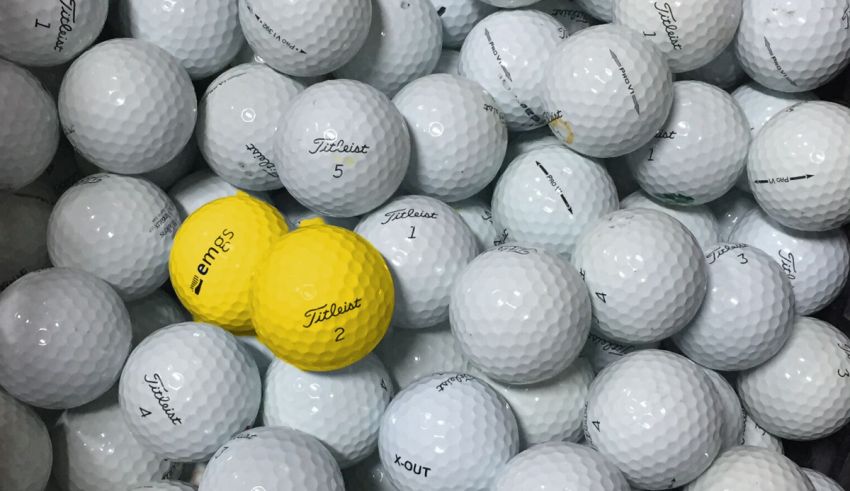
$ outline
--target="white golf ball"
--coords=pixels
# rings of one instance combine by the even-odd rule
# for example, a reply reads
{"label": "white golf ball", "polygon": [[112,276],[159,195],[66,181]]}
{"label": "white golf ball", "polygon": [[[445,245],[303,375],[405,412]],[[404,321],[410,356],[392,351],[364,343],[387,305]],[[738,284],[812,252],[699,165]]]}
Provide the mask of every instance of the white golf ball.
{"label": "white golf ball", "polygon": [[497,228],[504,228],[514,240],[543,247],[568,258],[572,255],[579,237],[601,217],[618,209],[617,191],[611,178],[600,161],[574,152],[567,148],[553,145],[535,149],[521,155],[511,162],[497,182],[492,201],[492,212]]}
{"label": "white golf ball", "polygon": [[717,220],[718,240],[723,241],[728,241],[732,231],[747,213],[754,209],[758,206],[751,196],[747,193],[738,189],[732,189],[722,197],[710,203],[709,207]]}
{"label": "white golf ball", "polygon": [[278,359],[271,364],[264,382],[262,414],[263,424],[270,426],[284,426],[302,431],[317,438],[331,451],[341,468],[347,468],[359,462],[376,450],[381,417],[393,394],[392,382],[386,369],[376,356],[370,355],[354,364],[340,370],[325,372],[309,372],[303,371]]}
{"label": "white golf ball", "polygon": [[568,34],[572,35],[583,29],[599,23],[581,7],[576,0],[543,0],[538,1],[531,5],[533,9],[541,11],[551,16],[560,22],[566,29]]}
{"label": "white golf ball", "polygon": [[779,4],[772,0],[749,0],[743,3],[743,13],[735,41],[738,58],[747,74],[764,87],[785,92],[799,92],[811,90],[824,84],[845,68],[850,60],[850,21],[845,0],[786,0]]}
{"label": "white golf ball", "polygon": [[347,491],[399,491],[392,483],[386,470],[381,462],[379,453],[376,451],[363,461],[355,466],[347,469],[344,473]]}
{"label": "white golf ball", "polygon": [[400,491],[448,491],[474,489],[488,489],[498,471],[518,452],[519,440],[516,420],[508,403],[483,381],[466,374],[449,372],[423,377],[400,392],[391,402],[382,419],[379,437],[379,448],[381,460],[391,480]]}
{"label": "white golf ball", "polygon": [[445,48],[441,50],[441,54],[435,67],[432,73],[435,74],[443,73],[451,75],[460,75],[459,65],[460,63],[460,51]]}
{"label": "white golf ball", "polygon": [[59,122],[55,102],[41,84],[30,72],[13,64],[0,59],[0,98],[3,102],[4,109],[0,114],[0,152],[3,156],[3,160],[0,164],[0,190],[17,190],[36,180],[48,166],[56,153],[59,140]]}
{"label": "white golf ball", "polygon": [[777,355],[761,365],[740,374],[738,380],[738,392],[749,415],[763,428],[778,437],[795,440],[810,440],[825,437],[835,432],[850,420],[850,339],[830,324],[810,317],[797,317],[790,338]]}
{"label": "white golf ball", "polygon": [[738,0],[717,0],[710,2],[696,2],[678,1],[661,3],[653,0],[619,0],[613,3],[614,22],[631,28],[640,33],[664,53],[672,72],[677,73],[695,69],[706,64],[719,55],[734,38],[742,15],[742,2]]}
{"label": "white golf ball", "polygon": [[393,329],[387,333],[376,349],[376,353],[384,364],[394,385],[395,393],[422,377],[441,372],[467,372],[470,366],[447,323],[431,329]]}
{"label": "white golf ball", "polygon": [[531,5],[537,2],[539,0],[479,0],[487,4],[502,8],[515,8],[526,7]]}
{"label": "white golf ball", "polygon": [[0,210],[4,210],[0,218],[0,230],[4,230],[0,243],[0,292],[14,281],[30,272],[49,267],[50,261],[47,251],[47,226],[51,210],[50,205],[36,198],[0,192]]}
{"label": "white golf ball", "polygon": [[159,289],[146,296],[126,303],[132,326],[133,336],[133,346],[138,345],[141,341],[161,328],[174,324],[191,321],[191,315],[176,298],[163,290]]}
{"label": "white golf ball", "polygon": [[593,331],[604,338],[628,344],[642,344],[661,340],[674,334],[686,326],[696,314],[702,304],[707,288],[707,267],[701,250],[693,236],[680,222],[666,214],[652,210],[634,209],[615,212],[603,217],[580,238],[573,261],[585,281],[590,293],[594,318]]}
{"label": "white golf ball", "polygon": [[553,442],[535,446],[519,454],[505,465],[497,476],[493,486],[493,491],[514,491],[520,489],[561,489],[593,491],[628,491],[632,489],[619,469],[603,456],[589,447],[568,442]]}
{"label": "white golf ball", "polygon": [[782,269],[768,254],[755,247],[744,244],[721,242],[704,250],[708,273],[708,291],[702,306],[692,321],[672,338],[685,355],[694,361],[711,369],[725,371],[740,371],[758,366],[777,354],[791,335],[795,312],[792,285]]}
{"label": "white golf ball", "polygon": [[640,208],[662,212],[676,219],[692,233],[701,249],[709,247],[719,241],[719,225],[717,220],[709,209],[705,205],[687,206],[679,206],[667,203],[662,204],[651,198],[643,191],[639,190],[627,196],[620,201],[620,208],[624,210],[638,209]]}
{"label": "white golf ball", "polygon": [[608,340],[591,333],[589,336],[580,356],[588,360],[593,368],[595,373],[599,372],[607,366],[622,358],[624,356],[635,351],[649,349],[655,349],[659,347],[660,342],[655,342],[637,345],[624,344]]}
{"label": "white golf ball", "polygon": [[356,216],[369,212],[385,201],[396,191],[408,168],[411,148],[409,132],[403,117],[387,97],[374,88],[359,82],[347,80],[334,80],[313,85],[297,96],[284,113],[281,125],[278,129],[274,151],[280,178],[287,190],[301,203],[314,211],[331,216]]}
{"label": "white golf ball", "polygon": [[711,381],[700,367],[683,357],[669,352],[657,350],[645,350],[629,354],[602,371],[592,383],[586,406],[585,436],[589,444],[616,465],[625,475],[632,486],[647,489],[669,489],[693,480],[709,467],[721,448],[723,419],[721,406]]}
{"label": "white golf ball", "polygon": [[372,2],[368,0],[334,0],[318,2],[311,0],[284,1],[280,0],[239,0],[239,16],[244,35],[254,52],[273,68],[286,74],[298,76],[313,76],[325,74],[335,70],[350,60],[363,45],[368,35],[373,14]]}
{"label": "white golf ball", "polygon": [[64,132],[77,151],[100,168],[121,173],[143,173],[160,167],[173,158],[182,150],[191,137],[196,120],[196,96],[190,79],[183,67],[168,53],[155,45],[135,39],[114,39],[96,45],[74,61],[64,78],[58,100],[59,114]]}
{"label": "white golf ball", "polygon": [[168,278],[168,258],[174,235],[181,221],[174,204],[164,192],[146,180],[133,177],[110,174],[94,174],[83,179],[63,194],[52,211],[48,226],[47,244],[51,260],[55,266],[77,268],[87,271],[109,282],[125,300],[133,300],[146,296],[161,286]]}
{"label": "white golf ball", "polygon": [[745,167],[751,136],[744,114],[730,95],[721,89],[701,82],[684,81],[673,83],[674,101],[670,114],[665,124],[646,145],[626,157],[635,178],[643,190],[653,197],[668,204],[683,205],[696,205],[708,203],[720,197],[733,187]]}
{"label": "white golf ball", "polygon": [[550,115],[549,127],[560,140],[575,151],[595,157],[614,157],[635,151],[648,142],[663,126],[673,103],[672,75],[664,57],[652,43],[627,27],[615,25],[603,25],[584,29],[560,44],[551,56],[545,76],[544,93],[545,107]]}
{"label": "white golf ball", "polygon": [[245,191],[231,184],[209,170],[199,170],[182,178],[170,188],[169,195],[178,210],[181,220],[185,218],[203,205],[216,199],[234,195],[240,192],[245,192],[257,198],[267,202],[272,202],[267,192],[259,191]]}
{"label": "white golf ball", "polygon": [[83,271],[61,268],[49,268],[28,274],[6,288],[0,297],[0,385],[16,398],[30,405],[51,409],[61,409],[79,406],[95,399],[109,389],[117,380],[130,348],[131,328],[129,315],[120,297],[107,283]]}
{"label": "white golf ball", "polygon": [[697,479],[685,487],[685,491],[749,491],[755,489],[767,491],[782,491],[786,490],[805,491],[816,491],[811,483],[799,467],[792,461],[781,454],[766,449],[747,446],[740,446],[728,450],[721,454],[706,472]]}
{"label": "white golf ball", "polygon": [[512,385],[492,380],[485,376],[480,377],[505,398],[516,416],[520,437],[520,448],[527,448],[550,441],[564,441],[579,442],[583,437],[584,407],[589,388],[595,374],[589,362],[583,358],[577,358],[570,366],[549,380],[529,385]]}
{"label": "white golf ball", "polygon": [[304,220],[319,218],[324,222],[328,224],[344,228],[352,231],[360,221],[360,217],[330,217],[316,212],[305,207],[284,190],[280,190],[272,196],[271,201],[281,213],[290,229],[293,230],[299,227]]}
{"label": "white golf ball", "polygon": [[229,0],[207,0],[200,2],[189,0],[118,0],[118,14],[123,22],[124,32],[127,36],[147,41],[164,49],[177,59],[193,79],[203,79],[221,71],[236,55],[244,42],[239,21],[238,2]]}
{"label": "white golf ball", "polygon": [[802,468],[803,472],[812,484],[815,491],[842,491],[845,489],[832,479],[821,473],[812,469]]}
{"label": "white golf ball", "polygon": [[845,285],[850,269],[850,243],[842,230],[836,230],[821,232],[802,232],[783,227],[770,218],[761,209],[757,208],[742,217],[730,234],[729,240],[733,242],[745,243],[761,249],[779,263],[786,275],[791,281],[794,292],[796,312],[800,315],[807,315],[822,309],[837,297]]}
{"label": "white golf ball", "polygon": [[493,6],[478,0],[430,0],[436,10],[442,25],[442,44],[444,48],[460,48],[467,35],[480,20],[497,10]]}
{"label": "white golf ball", "polygon": [[80,2],[72,1],[36,0],[11,0],[4,3],[4,13],[0,20],[0,56],[16,63],[31,66],[54,66],[70,61],[88,47],[99,35],[106,20],[110,0],[96,0]]}
{"label": "white golf ball", "polygon": [[468,35],[461,48],[460,75],[479,83],[492,95],[498,108],[504,116],[508,128],[513,131],[526,131],[543,126],[548,122],[543,97],[543,86],[551,53],[561,40],[567,37],[566,29],[552,17],[537,10],[498,11],[479,22]]}
{"label": "white golf ball", "polygon": [[64,491],[112,491],[126,485],[156,479],[162,479],[179,472],[180,466],[175,465],[139,443],[131,433],[118,404],[117,390],[111,390],[98,399],[83,406],[65,411],[50,431],[55,456],[53,476]]}
{"label": "white golf ball", "polygon": [[240,188],[258,191],[278,189],[283,186],[278,175],[273,146],[283,113],[295,97],[304,90],[303,85],[265,65],[252,63],[239,65],[224,72],[211,82],[200,102],[196,135],[199,147],[205,160],[212,170],[229,183]]}
{"label": "white golf ball", "polygon": [[436,10],[429,0],[372,0],[373,7],[371,25],[364,45],[347,63],[333,72],[337,78],[358,80],[372,86],[391,97],[407,83],[431,73],[436,65],[441,53],[442,39],[442,25]]}
{"label": "white golf ball", "polygon": [[0,459],[0,482],[11,491],[44,491],[50,477],[53,460],[52,446],[45,424],[32,409],[0,389],[0,441],[2,441],[3,455]]}
{"label": "white golf ball", "polygon": [[733,447],[744,444],[743,441],[745,429],[745,421],[746,415],[739,398],[731,384],[719,373],[713,370],[706,368],[704,371],[713,385],[719,402],[723,418],[722,441],[721,452]]}
{"label": "white golf ball", "polygon": [[150,481],[136,484],[129,487],[126,491],[196,491],[196,488],[184,482],[171,480],[158,480],[156,481]]}
{"label": "white golf ball", "polygon": [[748,177],[753,194],[761,207],[779,223],[798,230],[823,231],[839,227],[850,221],[850,145],[842,136],[850,132],[850,109],[835,103],[812,101],[789,107],[771,119],[756,136],[750,148],[747,166]]}
{"label": "white golf ball", "polygon": [[478,255],[479,249],[476,239],[467,225],[451,207],[433,198],[413,195],[400,197],[392,200],[365,217],[354,230],[366,239],[382,253],[392,273],[395,290],[395,306],[393,325],[400,328],[417,329],[436,326],[448,320],[450,292],[453,284],[468,263]]}
{"label": "white golf ball", "polygon": [[813,92],[802,92],[790,93],[777,91],[763,87],[755,82],[750,82],[740,86],[731,93],[743,112],[749,124],[753,137],[758,133],[771,118],[789,107],[798,103],[819,99]]}
{"label": "white golf ball", "polygon": [[206,460],[236,433],[253,423],[259,410],[261,395],[261,380],[254,361],[233,335],[218,327],[205,323],[186,322],[163,328],[143,340],[130,355],[121,375],[119,400],[124,417],[132,433],[145,447],[166,458],[187,462]]}
{"label": "white golf ball", "polygon": [[565,259],[541,249],[519,245],[503,245],[490,250],[475,258],[457,279],[452,289],[450,314],[452,329],[465,355],[480,370],[494,379],[511,384],[529,384],[543,381],[553,377],[568,367],[579,355],[590,329],[591,309],[587,291],[578,272]]}
{"label": "white golf ball", "polygon": [[734,41],[732,42],[717,56],[713,60],[698,68],[677,74],[677,80],[694,80],[704,82],[728,90],[734,89],[747,79],[747,76],[740,64],[737,58]]}
{"label": "white golf ball", "polygon": [[450,204],[463,219],[475,236],[482,251],[489,249],[497,244],[498,231],[493,221],[490,204],[484,201],[485,200],[480,195]]}
{"label": "white golf ball", "polygon": [[750,416],[745,414],[744,431],[742,442],[743,445],[759,447],[774,451],[783,455],[784,451],[782,442],[779,438],[767,432],[759,426]]}
{"label": "white golf ball", "polygon": [[614,0],[575,0],[577,4],[595,18],[605,22],[613,22],[613,12]]}
{"label": "white golf ball", "polygon": [[454,75],[436,74],[420,78],[407,85],[394,97],[393,102],[404,117],[410,130],[412,151],[409,166],[402,186],[411,193],[428,195],[450,203],[472,196],[486,187],[498,173],[507,147],[508,135],[504,120],[493,98],[477,83]]}

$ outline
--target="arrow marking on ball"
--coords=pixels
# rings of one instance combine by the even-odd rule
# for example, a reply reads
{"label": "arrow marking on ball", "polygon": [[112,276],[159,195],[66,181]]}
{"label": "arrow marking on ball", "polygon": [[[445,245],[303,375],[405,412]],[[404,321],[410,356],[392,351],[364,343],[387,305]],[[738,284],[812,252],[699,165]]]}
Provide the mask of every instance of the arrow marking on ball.
{"label": "arrow marking on ball", "polygon": [[806,180],[815,176],[811,174],[803,174],[805,175],[791,176],[779,177],[775,178],[763,179],[759,179],[753,180],[754,184],[770,184],[795,181],[800,180]]}
{"label": "arrow marking on ball", "polygon": [[571,206],[563,193],[562,189],[558,186],[554,178],[539,161],[535,161],[537,166],[543,173],[548,179],[551,185],[555,188],[564,204],[571,215],[573,214],[573,210]]}

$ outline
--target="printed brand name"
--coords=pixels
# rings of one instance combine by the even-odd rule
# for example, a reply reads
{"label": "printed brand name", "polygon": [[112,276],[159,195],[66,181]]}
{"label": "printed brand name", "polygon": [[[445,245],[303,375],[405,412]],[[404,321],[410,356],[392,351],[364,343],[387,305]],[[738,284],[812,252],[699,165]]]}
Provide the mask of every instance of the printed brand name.
{"label": "printed brand name", "polygon": [[278,178],[278,175],[275,164],[271,161],[253,144],[249,144],[245,146],[246,150],[250,151],[252,156],[257,163],[261,170],[271,177]]}
{"label": "printed brand name", "polygon": [[[174,426],[182,424],[182,419],[177,416],[174,408],[170,406],[169,402],[171,401],[168,395],[168,391],[161,377],[157,372],[152,375],[145,375],[144,380],[161,409]],[[146,416],[145,411],[142,409],[142,417]]]}
{"label": "printed brand name", "polygon": [[465,374],[459,374],[452,376],[445,379],[439,384],[435,387],[438,392],[443,392],[446,388],[454,384],[455,382],[460,383],[476,380],[475,377]]}
{"label": "printed brand name", "polygon": [[368,154],[370,147],[369,145],[359,145],[350,143],[346,143],[344,139],[336,139],[320,138],[322,137],[312,140],[315,146],[312,150],[308,150],[308,154],[327,153],[343,153],[364,154]]}
{"label": "printed brand name", "polygon": [[402,460],[402,457],[397,454],[395,454],[394,464],[400,467],[403,467],[406,471],[411,472],[417,475],[423,475],[423,477],[428,477],[428,473],[432,469],[429,467],[425,467],[419,464],[416,464],[408,460]]}
{"label": "printed brand name", "polygon": [[[59,26],[56,39],[53,46],[54,51],[63,52],[64,45],[69,33],[73,31],[74,25],[76,21],[76,0],[59,0],[60,5],[59,20]],[[43,24],[36,17],[34,27],[38,27],[50,29],[53,23]]]}
{"label": "printed brand name", "polygon": [[430,212],[422,210],[416,210],[411,208],[407,209],[392,210],[383,214],[386,218],[380,225],[384,225],[392,221],[410,218],[438,219],[438,212]]}
{"label": "printed brand name", "polygon": [[745,248],[749,247],[745,244],[736,243],[738,244],[725,244],[721,246],[715,248],[705,255],[708,264],[713,264],[715,261],[728,252],[737,249]]}
{"label": "printed brand name", "polygon": [[783,253],[784,251],[780,249],[777,253],[780,259],[780,263],[783,270],[790,281],[796,279],[796,267],[795,258],[794,254],[790,251]]}
{"label": "printed brand name", "polygon": [[627,88],[632,99],[634,108],[637,114],[640,115],[640,106],[638,101],[636,95],[635,91],[631,83],[625,68],[622,64],[618,56],[611,50],[609,50],[609,54],[616,65]]}
{"label": "printed brand name", "polygon": [[664,3],[661,7],[657,2],[653,5],[657,11],[667,35],[670,43],[674,50],[683,50],[677,34],[678,27],[676,24],[677,20],[674,15],[672,7],[669,3]]}
{"label": "printed brand name", "polygon": [[199,261],[196,269],[199,275],[194,275],[191,284],[191,288],[196,295],[200,294],[204,281],[202,277],[207,275],[210,271],[219,254],[226,253],[230,251],[229,247],[236,233],[225,228],[221,233],[214,241],[213,245],[210,246]]}
{"label": "printed brand name", "polygon": [[320,323],[332,318],[337,317],[362,307],[361,298],[356,298],[350,302],[345,301],[340,304],[332,303],[329,306],[327,303],[317,307],[306,310],[304,314],[306,321],[303,325],[304,328],[308,328],[315,324]]}

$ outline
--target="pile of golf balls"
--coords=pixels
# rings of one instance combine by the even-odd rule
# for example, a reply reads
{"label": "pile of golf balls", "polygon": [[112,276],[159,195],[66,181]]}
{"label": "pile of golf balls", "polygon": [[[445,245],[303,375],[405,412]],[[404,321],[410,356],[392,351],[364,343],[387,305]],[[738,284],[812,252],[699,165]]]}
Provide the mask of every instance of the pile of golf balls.
{"label": "pile of golf balls", "polygon": [[841,491],[850,425],[850,0],[4,0],[0,6],[0,491],[650,491]]}

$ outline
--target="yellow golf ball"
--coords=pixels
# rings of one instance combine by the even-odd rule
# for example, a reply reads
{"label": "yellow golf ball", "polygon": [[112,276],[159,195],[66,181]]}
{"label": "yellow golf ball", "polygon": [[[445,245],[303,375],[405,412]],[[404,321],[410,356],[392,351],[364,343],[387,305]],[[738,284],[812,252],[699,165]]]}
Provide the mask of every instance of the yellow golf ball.
{"label": "yellow golf ball", "polygon": [[274,207],[245,193],[215,200],[199,208],[186,219],[176,233],[170,256],[169,266],[171,282],[179,299],[197,321],[215,324],[233,332],[242,333],[251,332],[251,290],[255,269],[275,242],[288,231],[284,218]]}
{"label": "yellow golf ball", "polygon": [[391,275],[380,253],[366,240],[349,230],[314,222],[302,222],[302,226],[279,240],[269,252],[268,257],[258,268],[253,289],[253,323],[258,337],[277,356],[302,370],[327,371],[343,368],[361,359],[374,349],[388,329],[394,306],[394,290]]}

